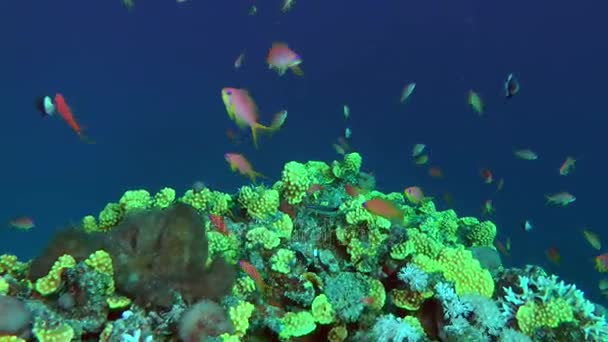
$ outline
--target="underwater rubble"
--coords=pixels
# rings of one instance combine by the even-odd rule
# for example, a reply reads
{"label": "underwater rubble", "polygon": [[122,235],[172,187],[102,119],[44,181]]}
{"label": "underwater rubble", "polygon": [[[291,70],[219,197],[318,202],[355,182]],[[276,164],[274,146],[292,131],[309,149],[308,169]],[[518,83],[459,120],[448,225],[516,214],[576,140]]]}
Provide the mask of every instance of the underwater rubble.
{"label": "underwater rubble", "polygon": [[[287,162],[278,181],[271,186],[245,185],[234,195],[203,187],[187,190],[180,198],[172,188],[164,188],[152,196],[147,190],[129,190],[116,202],[107,204],[97,216],[85,216],[80,224],[58,232],[42,253],[31,261],[19,261],[14,255],[0,255],[0,342],[9,341],[333,341],[608,341],[608,328],[602,308],[585,299],[583,292],[534,265],[505,269],[493,244],[498,230],[492,222],[470,217],[458,217],[454,210],[437,211],[431,198],[413,202],[400,192],[385,194],[375,190],[373,177],[361,171],[362,157],[357,153],[349,153],[340,161]],[[371,207],[371,202],[391,211]]]}

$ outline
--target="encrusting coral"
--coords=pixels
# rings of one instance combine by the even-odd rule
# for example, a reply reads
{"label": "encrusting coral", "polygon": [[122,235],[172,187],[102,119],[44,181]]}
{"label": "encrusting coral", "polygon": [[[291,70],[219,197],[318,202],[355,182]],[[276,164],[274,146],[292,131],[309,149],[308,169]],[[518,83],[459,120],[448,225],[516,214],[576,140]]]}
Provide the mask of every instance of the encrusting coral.
{"label": "encrusting coral", "polygon": [[[8,316],[1,303],[20,309],[22,320],[11,330],[0,330],[0,341],[17,341],[35,336],[44,342],[91,338],[101,341],[130,341],[173,340],[178,333],[185,342],[206,339],[217,341],[295,340],[360,341],[607,341],[608,327],[599,307],[585,299],[582,292],[535,267],[504,269],[493,245],[498,231],[493,222],[458,216],[454,210],[438,210],[430,198],[412,202],[399,192],[384,194],[374,189],[374,178],[361,172],[362,158],[358,153],[349,153],[341,160],[326,163],[319,161],[287,162],[278,181],[271,185],[243,185],[235,195],[200,187],[187,190],[180,198],[171,187],[155,192],[139,189],[128,190],[115,202],[108,203],[97,216],[87,214],[80,225],[58,232],[39,256],[27,264],[10,255],[0,256],[0,329]],[[371,200],[392,207],[399,215],[387,216],[364,205]]]}

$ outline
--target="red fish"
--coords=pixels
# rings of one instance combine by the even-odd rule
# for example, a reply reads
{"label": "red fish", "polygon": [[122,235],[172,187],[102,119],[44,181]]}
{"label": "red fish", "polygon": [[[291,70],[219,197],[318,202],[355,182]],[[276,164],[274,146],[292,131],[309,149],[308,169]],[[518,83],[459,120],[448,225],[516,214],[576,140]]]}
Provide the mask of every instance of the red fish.
{"label": "red fish", "polygon": [[29,217],[25,216],[19,216],[21,217],[16,217],[12,219],[9,221],[9,225],[14,228],[21,230],[30,230],[30,229],[35,227],[34,221]]}
{"label": "red fish", "polygon": [[238,170],[240,174],[248,176],[255,185],[256,179],[258,177],[266,178],[264,175],[254,170],[249,162],[242,154],[230,153],[225,153],[225,159],[229,164],[232,171]]}
{"label": "red fish", "polygon": [[240,259],[239,264],[241,268],[246,274],[252,278],[256,284],[261,293],[265,293],[266,285],[256,267],[252,265],[252,264],[245,260],[241,260]]}
{"label": "red fish", "polygon": [[358,197],[362,192],[362,189],[359,188],[350,184],[345,184],[344,187],[345,190],[348,195],[354,198]]}
{"label": "red fish", "polygon": [[550,247],[546,252],[546,255],[549,260],[553,263],[559,266],[561,260],[561,256],[558,249],[554,247]]}
{"label": "red fish", "polygon": [[379,198],[373,198],[363,203],[363,206],[371,213],[383,217],[392,221],[402,221],[404,214],[402,210],[398,208],[395,204],[387,200]]}
{"label": "red fish", "polygon": [[257,137],[258,131],[263,130],[273,132],[275,128],[265,126],[259,123],[257,106],[249,94],[247,90],[232,88],[222,88],[222,99],[225,105],[229,118],[235,122],[239,128],[244,129],[248,127],[251,129],[253,142],[255,147],[258,148]]}
{"label": "red fish", "polygon": [[444,174],[442,170],[440,168],[436,167],[432,167],[428,169],[429,176],[430,176],[434,178],[442,179],[444,178]]}
{"label": "red fish", "polygon": [[599,272],[603,273],[608,272],[608,253],[604,253],[595,257],[596,268]]}
{"label": "red fish", "polygon": [[226,226],[224,217],[222,216],[210,214],[209,217],[211,223],[215,226],[218,231],[224,235],[228,236],[230,234]]}
{"label": "red fish", "polygon": [[494,180],[492,171],[489,169],[483,169],[481,172],[481,176],[485,183],[487,184],[491,184]]}
{"label": "red fish", "polygon": [[309,195],[316,193],[316,192],[324,190],[324,188],[322,185],[318,184],[313,184],[308,188],[307,193]]}
{"label": "red fish", "polygon": [[56,94],[54,99],[55,107],[57,111],[75,133],[85,142],[89,143],[93,143],[83,134],[82,129],[75,119],[71,110],[61,93]]}
{"label": "red fish", "polygon": [[285,72],[289,69],[295,74],[299,76],[303,76],[303,72],[299,66],[302,62],[301,57],[288,47],[286,43],[274,42],[272,46],[268,53],[267,60],[270,69],[275,69],[280,76],[285,74]]}

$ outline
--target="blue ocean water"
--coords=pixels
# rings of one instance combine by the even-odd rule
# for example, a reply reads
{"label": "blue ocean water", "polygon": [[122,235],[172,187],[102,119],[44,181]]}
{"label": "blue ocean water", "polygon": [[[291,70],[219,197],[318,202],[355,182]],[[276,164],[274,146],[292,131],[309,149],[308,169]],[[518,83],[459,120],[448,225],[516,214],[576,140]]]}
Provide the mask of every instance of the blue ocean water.
{"label": "blue ocean water", "polygon": [[[197,179],[214,188],[232,192],[249,180],[229,171],[222,155],[232,151],[246,154],[256,170],[277,180],[284,162],[339,159],[330,144],[348,127],[353,131],[352,145],[363,154],[365,171],[373,172],[382,191],[402,191],[405,186],[418,185],[437,200],[449,191],[459,215],[479,216],[483,201],[493,199],[500,240],[512,239],[512,256],[504,260],[506,265],[540,264],[583,289],[592,299],[600,300],[592,257],[602,252],[591,249],[580,233],[586,227],[607,238],[604,204],[606,192],[606,155],[608,52],[605,2],[597,0],[578,2],[480,1],[394,1],[298,1],[291,12],[281,13],[279,1],[224,0],[220,1],[136,1],[135,11],[126,11],[119,0],[90,2],[66,1],[0,2],[0,80],[3,85],[0,142],[2,154],[2,188],[0,220],[7,221],[19,214],[33,217],[38,227],[28,233],[0,229],[1,250],[27,259],[37,254],[56,230],[89,214],[97,214],[107,202],[116,201],[126,189],[146,188],[153,192],[167,185],[183,191]],[[274,112],[288,108],[289,116],[284,128],[270,139],[262,139],[260,150],[254,150],[245,134],[244,143],[236,147],[224,134],[231,126],[219,94],[223,87],[248,88],[260,108],[262,123],[269,123]],[[84,144],[59,118],[40,118],[33,105],[36,96],[63,93],[95,145]],[[269,70],[264,60],[271,43],[283,40],[303,57],[304,78],[288,74],[282,77]],[[426,167],[416,167],[409,156],[414,143],[427,143],[431,165],[443,168],[446,179],[429,178]],[[578,201],[564,208],[546,207],[544,194],[569,190]],[[486,114],[479,118],[466,104],[466,95],[471,88],[481,95],[486,105]],[[502,86],[507,75],[514,72],[521,84],[521,92],[511,100],[504,99]],[[479,170],[486,167],[506,180],[503,192],[481,182]],[[575,173],[561,178],[556,170],[566,156],[580,157]],[[531,148],[541,155],[538,161],[524,161],[513,158],[514,148]],[[408,82],[417,82],[416,91],[406,104],[399,104],[400,89]],[[561,266],[549,265],[544,251],[553,245],[561,251]],[[524,219],[532,220],[536,228],[527,234],[519,227]],[[233,62],[245,50],[244,67],[235,71]],[[347,121],[342,114],[343,104],[349,105],[352,114]],[[247,12],[254,3],[259,13],[250,17]]]}

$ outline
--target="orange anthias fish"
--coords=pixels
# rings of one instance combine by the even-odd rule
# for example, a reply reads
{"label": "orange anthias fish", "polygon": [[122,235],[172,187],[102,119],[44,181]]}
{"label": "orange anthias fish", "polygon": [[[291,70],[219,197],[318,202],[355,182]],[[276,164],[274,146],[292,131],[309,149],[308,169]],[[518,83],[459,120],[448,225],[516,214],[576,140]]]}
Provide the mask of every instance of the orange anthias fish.
{"label": "orange anthias fish", "polygon": [[583,234],[585,238],[594,249],[599,250],[601,249],[601,242],[599,237],[593,232],[586,229],[583,229]]}
{"label": "orange anthias fish", "polygon": [[258,148],[257,139],[257,134],[259,130],[273,131],[273,128],[262,125],[258,122],[258,110],[256,105],[247,90],[232,88],[222,88],[222,99],[226,108],[229,118],[234,121],[241,129],[245,129],[249,126],[251,130],[254,146]]}
{"label": "orange anthias fish", "polygon": [[510,252],[507,248],[501,241],[497,240],[495,242],[495,246],[498,250],[501,253],[506,256],[510,256]]}
{"label": "orange anthias fish", "polygon": [[557,248],[553,247],[551,247],[546,251],[546,255],[549,260],[553,263],[557,265],[559,265],[561,260],[561,256]]}
{"label": "orange anthias fish", "polygon": [[444,177],[444,175],[443,170],[437,167],[432,167],[428,169],[428,172],[429,176],[434,177],[432,178],[443,179]]}
{"label": "orange anthias fish", "polygon": [[238,170],[240,174],[248,176],[255,185],[256,179],[258,177],[266,178],[264,175],[254,170],[249,162],[242,154],[230,153],[225,153],[225,159],[229,164],[232,171]]}
{"label": "orange anthias fish", "polygon": [[421,188],[417,186],[410,186],[405,189],[404,192],[405,197],[412,203],[415,204],[419,204],[425,200],[424,194]]}
{"label": "orange anthias fish", "polygon": [[604,253],[595,257],[595,260],[596,268],[599,272],[603,273],[608,272],[608,253]]}
{"label": "orange anthias fish", "polygon": [[390,201],[384,199],[378,198],[373,198],[363,203],[363,206],[371,213],[383,217],[392,221],[402,222],[404,214],[395,204]]}
{"label": "orange anthias fish", "polygon": [[252,264],[245,260],[240,260],[239,265],[244,272],[253,279],[261,293],[263,294],[265,293],[266,285],[256,267],[252,265]]}
{"label": "orange anthias fish", "polygon": [[565,161],[562,164],[559,169],[559,173],[561,176],[565,176],[569,174],[575,169],[576,159],[571,157],[567,157]]}
{"label": "orange anthias fish", "polygon": [[56,94],[54,99],[55,107],[57,111],[75,133],[85,142],[89,143],[93,143],[83,134],[81,126],[77,123],[70,108],[61,93]]}
{"label": "orange anthias fish", "polygon": [[489,169],[483,169],[481,172],[481,176],[485,183],[487,184],[491,184],[494,180],[492,171]]}
{"label": "orange anthias fish", "polygon": [[226,236],[230,235],[230,234],[226,226],[224,217],[219,215],[209,214],[209,218],[214,227],[221,233]]}
{"label": "orange anthias fish", "polygon": [[300,64],[303,62],[300,56],[290,49],[287,44],[278,42],[274,42],[272,46],[268,53],[267,60],[270,69],[275,69],[280,76],[284,75],[288,69],[292,71],[295,75],[303,76],[303,72],[300,67]]}
{"label": "orange anthias fish", "polygon": [[9,223],[10,226],[17,229],[26,231],[31,229],[35,227],[34,221],[29,217],[25,216],[19,216],[21,217],[16,217],[10,220]]}

